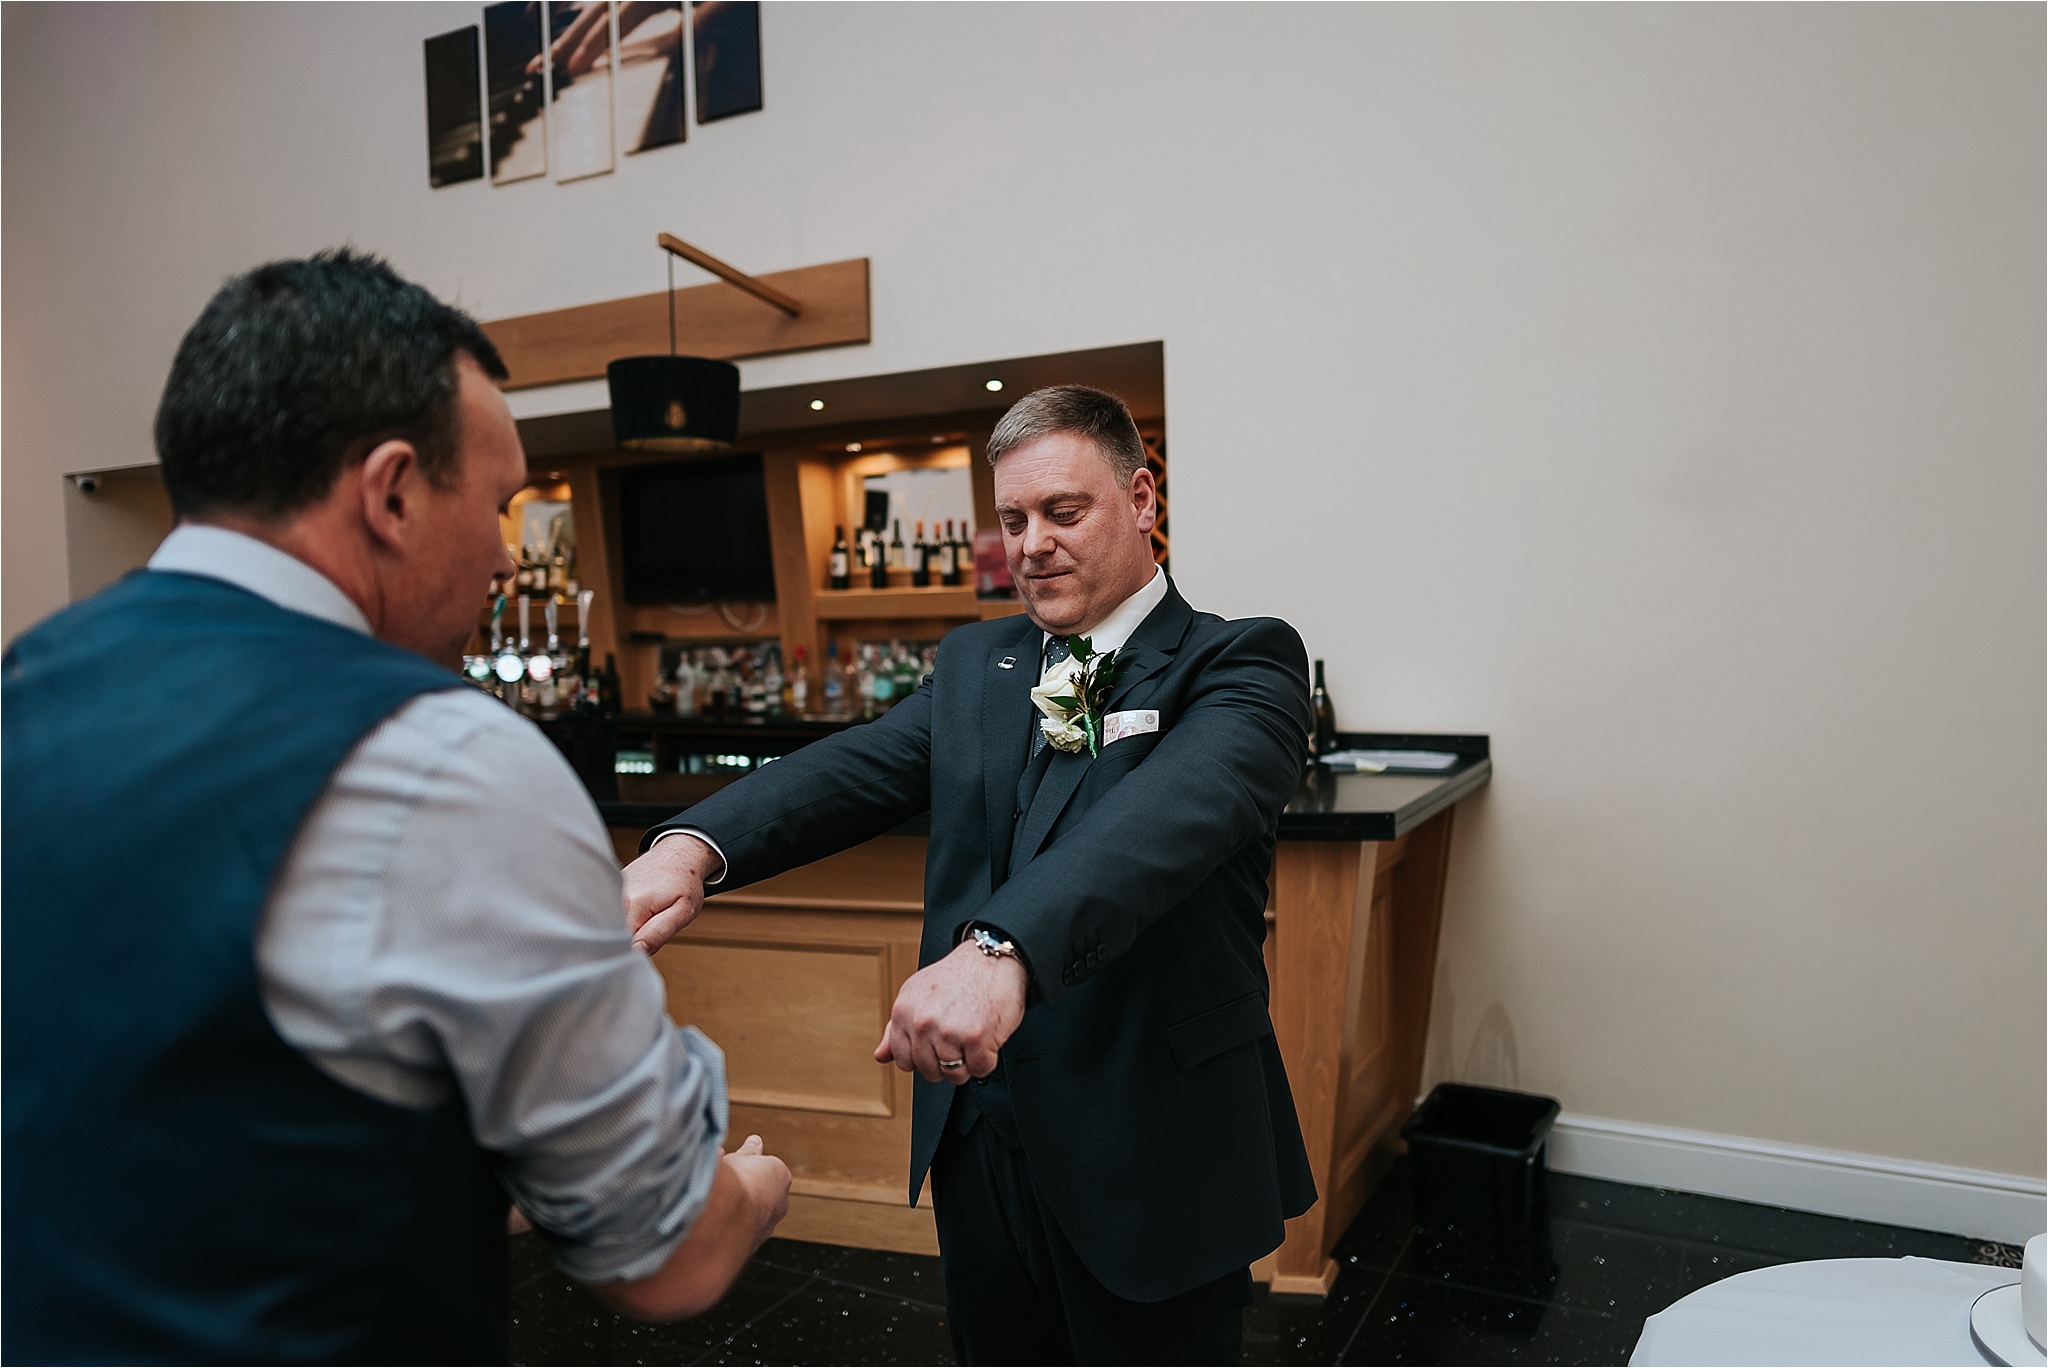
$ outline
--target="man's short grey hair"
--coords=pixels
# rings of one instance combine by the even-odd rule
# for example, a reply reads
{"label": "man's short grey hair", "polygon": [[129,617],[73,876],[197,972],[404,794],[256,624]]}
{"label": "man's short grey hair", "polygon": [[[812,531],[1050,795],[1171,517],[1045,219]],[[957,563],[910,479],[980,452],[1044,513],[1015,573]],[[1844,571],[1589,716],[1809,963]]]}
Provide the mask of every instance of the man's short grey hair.
{"label": "man's short grey hair", "polygon": [[991,466],[1012,449],[1054,434],[1068,433],[1092,440],[1115,474],[1120,487],[1128,489],[1134,474],[1146,465],[1146,450],[1128,406],[1116,395],[1081,385],[1060,385],[1036,390],[1015,403],[998,423],[987,445],[987,458]]}

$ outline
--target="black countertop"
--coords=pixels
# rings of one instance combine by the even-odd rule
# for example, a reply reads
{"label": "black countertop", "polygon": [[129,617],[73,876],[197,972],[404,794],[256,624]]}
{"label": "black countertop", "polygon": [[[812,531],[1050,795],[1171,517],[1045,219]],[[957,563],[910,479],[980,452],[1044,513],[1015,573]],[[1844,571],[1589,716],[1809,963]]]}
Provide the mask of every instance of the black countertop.
{"label": "black countertop", "polygon": [[1490,738],[1485,735],[1439,734],[1339,733],[1339,749],[1400,750],[1451,752],[1460,758],[1449,770],[1429,772],[1335,773],[1319,763],[1309,768],[1280,819],[1279,835],[1282,840],[1392,841],[1485,785],[1491,779]]}
{"label": "black countertop", "polygon": [[[1491,776],[1489,737],[1485,735],[1340,732],[1339,748],[1445,751],[1460,756],[1456,765],[1443,772],[1334,773],[1320,764],[1309,767],[1280,820],[1280,840],[1382,841],[1395,839],[1484,786]],[[648,713],[609,719],[603,725],[610,736],[631,743],[656,734],[670,747],[712,747],[744,754],[780,756],[856,723],[810,719],[687,719]],[[679,810],[670,804],[620,802],[603,791],[603,775],[585,773],[605,822],[614,828],[642,829],[674,818]],[[920,816],[898,828],[896,834],[928,835],[928,816]]]}

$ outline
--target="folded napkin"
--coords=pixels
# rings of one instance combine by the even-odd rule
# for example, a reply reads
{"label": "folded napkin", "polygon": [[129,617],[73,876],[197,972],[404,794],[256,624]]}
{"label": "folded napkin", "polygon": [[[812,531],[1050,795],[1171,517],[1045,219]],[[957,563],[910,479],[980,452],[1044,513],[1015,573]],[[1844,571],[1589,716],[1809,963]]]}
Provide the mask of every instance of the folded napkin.
{"label": "folded napkin", "polygon": [[1460,758],[1454,753],[1418,751],[1353,749],[1332,752],[1321,757],[1321,762],[1334,771],[1376,773],[1390,770],[1440,772],[1453,767]]}

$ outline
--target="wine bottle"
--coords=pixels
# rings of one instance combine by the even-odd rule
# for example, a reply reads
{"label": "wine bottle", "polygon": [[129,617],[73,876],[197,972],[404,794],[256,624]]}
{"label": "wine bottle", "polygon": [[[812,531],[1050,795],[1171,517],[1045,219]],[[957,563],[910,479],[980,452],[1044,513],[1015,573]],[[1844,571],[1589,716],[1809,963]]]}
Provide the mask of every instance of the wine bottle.
{"label": "wine bottle", "polygon": [[607,653],[605,668],[599,680],[599,710],[605,716],[615,716],[621,711],[622,695],[622,685],[613,654]]}
{"label": "wine bottle", "polygon": [[906,550],[901,531],[901,522],[898,518],[894,523],[893,539],[888,547],[887,560],[888,567],[892,569],[902,569],[906,567]]}
{"label": "wine bottle", "polygon": [[913,587],[927,587],[930,583],[929,565],[927,555],[929,549],[926,543],[923,521],[918,519],[913,541],[908,550]]}
{"label": "wine bottle", "polygon": [[782,717],[787,709],[787,681],[782,670],[779,649],[772,646],[768,650],[767,662],[764,674],[764,682],[767,714],[772,717]]}
{"label": "wine bottle", "polygon": [[675,673],[676,709],[678,717],[694,717],[697,712],[697,694],[698,684],[697,675],[692,663],[691,652],[686,649],[681,651]]}
{"label": "wine bottle", "polygon": [[964,563],[964,548],[956,535],[953,519],[946,523],[945,544],[942,555],[943,583],[948,586],[958,586],[962,583]]}
{"label": "wine bottle", "polygon": [[1312,738],[1313,753],[1317,755],[1327,754],[1337,748],[1336,727],[1333,705],[1325,684],[1323,659],[1314,661],[1314,683],[1311,702],[1314,730]]}
{"label": "wine bottle", "polygon": [[843,715],[845,707],[845,681],[844,672],[839,659],[837,641],[833,640],[828,643],[828,663],[824,673],[822,691],[822,703],[824,715],[828,717],[838,717]]}
{"label": "wine bottle", "polygon": [[805,648],[800,645],[795,652],[792,669],[788,679],[788,704],[790,712],[797,716],[807,715],[809,709],[809,686]]}
{"label": "wine bottle", "polygon": [[877,535],[873,549],[875,553],[871,558],[869,577],[870,588],[885,589],[889,587],[889,574],[887,557]]}
{"label": "wine bottle", "polygon": [[835,542],[830,553],[829,572],[831,589],[841,590],[850,588],[850,551],[844,535],[843,526],[835,526]]}
{"label": "wine bottle", "polygon": [[892,679],[892,696],[895,702],[900,702],[913,692],[917,683],[917,670],[909,652],[900,641],[892,644],[892,654],[883,667]]}
{"label": "wine bottle", "polygon": [[886,711],[891,702],[892,682],[876,668],[874,643],[863,643],[859,649],[856,684],[860,716],[865,719],[874,717],[881,711]]}

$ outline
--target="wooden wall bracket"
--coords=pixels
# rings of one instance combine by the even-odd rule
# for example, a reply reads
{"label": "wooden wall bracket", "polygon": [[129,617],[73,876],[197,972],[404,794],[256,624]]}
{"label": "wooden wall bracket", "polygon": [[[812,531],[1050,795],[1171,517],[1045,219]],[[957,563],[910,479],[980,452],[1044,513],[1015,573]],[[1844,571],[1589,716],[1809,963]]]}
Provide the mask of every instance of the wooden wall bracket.
{"label": "wooden wall bracket", "polygon": [[[768,307],[740,287],[723,281],[675,291],[676,349],[680,354],[730,360],[870,342],[869,261],[860,258],[762,275],[758,280],[801,306],[796,317]],[[511,372],[504,388],[515,389],[601,378],[609,361],[626,356],[668,353],[668,292],[659,292],[497,320],[483,325]]]}

